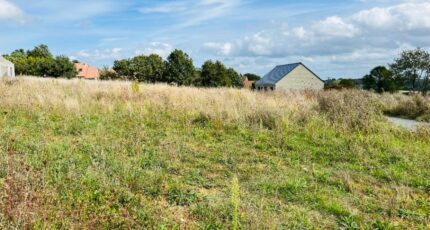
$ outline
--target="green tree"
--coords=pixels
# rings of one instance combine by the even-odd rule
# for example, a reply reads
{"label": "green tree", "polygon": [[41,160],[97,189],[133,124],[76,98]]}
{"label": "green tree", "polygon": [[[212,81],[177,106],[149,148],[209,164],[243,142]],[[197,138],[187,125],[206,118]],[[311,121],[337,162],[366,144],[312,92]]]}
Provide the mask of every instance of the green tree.
{"label": "green tree", "polygon": [[424,77],[422,91],[423,95],[427,95],[430,85],[430,60],[427,64],[426,69],[426,73]]}
{"label": "green tree", "polygon": [[374,90],[379,93],[386,92],[395,92],[398,88],[398,87],[391,71],[384,66],[378,66],[371,70],[369,74],[363,77],[363,80],[364,88],[368,90]]}
{"label": "green tree", "polygon": [[134,57],[131,61],[131,68],[133,73],[134,79],[139,81],[142,82],[151,82],[153,83],[162,80],[163,73],[164,69],[164,65],[163,61],[161,57],[155,54],[150,55],[152,56],[140,56]]}
{"label": "green tree", "polygon": [[140,82],[148,81],[147,80],[149,73],[150,75],[149,70],[147,64],[147,57],[143,55],[139,56],[137,56],[133,58],[130,60],[129,71],[131,74],[131,78],[128,80],[134,80]]}
{"label": "green tree", "polygon": [[422,89],[423,94],[426,94],[428,90],[428,86],[430,65],[430,55],[428,51],[418,48],[414,50],[406,50],[401,53],[399,58],[395,59],[393,64],[390,65],[392,71],[397,81],[401,84],[407,84],[409,89],[415,91],[418,89],[418,82],[423,79],[425,83],[424,82]]}
{"label": "green tree", "polygon": [[77,76],[77,71],[74,65],[67,56],[64,56],[60,55],[55,58],[54,66],[50,66],[50,71],[48,75],[52,77],[60,77],[73,78]]}
{"label": "green tree", "polygon": [[203,64],[201,72],[201,77],[200,81],[202,86],[207,87],[233,87],[242,88],[244,85],[243,81],[240,75],[232,68],[226,68],[224,64],[219,61],[214,61],[208,60]]}
{"label": "green tree", "polygon": [[191,85],[195,80],[195,68],[192,59],[184,52],[180,50],[174,50],[168,57],[165,63],[165,70],[162,78],[163,82],[171,83],[175,83],[179,85]]}
{"label": "green tree", "polygon": [[356,82],[355,84],[354,80],[350,79],[341,79],[339,83],[339,86],[344,89],[352,89],[356,88]]}
{"label": "green tree", "polygon": [[60,56],[54,57],[51,53],[46,45],[39,45],[33,49],[26,51],[22,49],[16,50],[9,55],[6,55],[6,58],[15,64],[15,72],[19,75],[27,75],[48,77],[65,77],[69,78],[76,77],[77,73],[73,64],[68,57],[64,56]]}
{"label": "green tree", "polygon": [[250,81],[257,81],[261,79],[262,78],[258,75],[250,73],[246,73],[245,75],[244,73],[244,77],[248,77],[246,78]]}
{"label": "green tree", "polygon": [[244,87],[244,83],[239,73],[235,72],[237,71],[232,68],[228,68],[230,69],[227,69],[227,73],[228,77],[231,81],[231,86],[238,88],[242,88]]}
{"label": "green tree", "polygon": [[202,82],[201,73],[202,73],[201,70],[202,69],[196,68],[194,74],[194,80],[192,84],[192,85],[197,86],[203,86]]}
{"label": "green tree", "polygon": [[142,55],[134,57],[131,59],[118,60],[114,62],[114,66],[113,68],[119,77],[125,78],[129,80],[135,80],[141,82],[149,82],[153,83],[158,82],[163,82],[163,76],[165,65],[162,58],[159,55],[153,54],[149,56]]}
{"label": "green tree", "polygon": [[[28,69],[26,73],[28,75],[35,76],[48,77],[54,73],[55,64],[55,60],[52,58],[45,58],[29,56],[27,59]],[[53,74],[56,75],[58,74]]]}
{"label": "green tree", "polygon": [[214,62],[210,60],[204,63],[202,67],[202,71],[201,76],[202,86],[209,87],[214,87],[231,86],[231,80],[229,79],[226,67],[219,61]]}
{"label": "green tree", "polygon": [[368,74],[364,76],[362,80],[363,80],[363,88],[366,90],[375,90],[376,88],[376,78],[373,76],[369,74]]}
{"label": "green tree", "polygon": [[116,80],[121,79],[119,75],[112,69],[111,69],[107,66],[103,66],[101,70],[100,71],[100,80]]}
{"label": "green tree", "polygon": [[330,90],[331,89],[339,90],[346,89],[353,89],[357,87],[356,82],[352,79],[338,79],[340,80],[332,79],[328,79],[325,83],[324,89]]}
{"label": "green tree", "polygon": [[165,64],[163,61],[162,57],[156,54],[150,54],[146,59],[146,66],[147,70],[146,77],[146,81],[152,82],[153,83],[158,82],[162,82],[163,80],[163,76],[165,69]]}
{"label": "green tree", "polygon": [[118,60],[114,61],[113,70],[121,77],[123,77],[128,79],[133,77],[133,74],[130,68],[131,63],[129,59],[125,59],[121,60]]}
{"label": "green tree", "polygon": [[40,45],[35,47],[34,49],[30,50],[27,51],[27,55],[28,57],[41,58],[49,58],[47,59],[53,58],[53,56],[49,49],[47,45],[42,44]]}

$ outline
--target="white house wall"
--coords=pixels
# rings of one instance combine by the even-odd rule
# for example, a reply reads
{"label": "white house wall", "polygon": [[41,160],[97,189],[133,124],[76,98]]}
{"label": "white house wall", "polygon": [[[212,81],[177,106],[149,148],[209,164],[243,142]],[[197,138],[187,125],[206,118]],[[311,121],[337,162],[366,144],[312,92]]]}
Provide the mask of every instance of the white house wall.
{"label": "white house wall", "polygon": [[8,76],[8,68],[5,66],[0,66],[0,77],[4,77]]}
{"label": "white house wall", "polygon": [[14,68],[12,65],[2,65],[4,66],[0,66],[0,77],[15,77],[15,73]]}

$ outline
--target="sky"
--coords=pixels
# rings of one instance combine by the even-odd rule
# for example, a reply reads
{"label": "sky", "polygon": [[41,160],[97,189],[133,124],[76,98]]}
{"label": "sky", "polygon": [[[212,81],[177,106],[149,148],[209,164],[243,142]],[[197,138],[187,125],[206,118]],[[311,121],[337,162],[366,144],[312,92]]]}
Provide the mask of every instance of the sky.
{"label": "sky", "polygon": [[20,48],[30,49],[39,44],[47,44],[55,55],[65,55],[83,62],[100,67],[112,65],[114,60],[128,58],[138,55],[156,53],[165,58],[174,49],[184,50],[192,57],[196,66],[201,66],[205,60],[219,60],[242,73],[253,73],[264,75],[277,65],[302,62],[324,79],[345,77],[360,78],[377,65],[386,65],[399,55],[402,50],[419,47],[430,50],[430,0],[175,0],[0,0],[0,53],[4,54]]}

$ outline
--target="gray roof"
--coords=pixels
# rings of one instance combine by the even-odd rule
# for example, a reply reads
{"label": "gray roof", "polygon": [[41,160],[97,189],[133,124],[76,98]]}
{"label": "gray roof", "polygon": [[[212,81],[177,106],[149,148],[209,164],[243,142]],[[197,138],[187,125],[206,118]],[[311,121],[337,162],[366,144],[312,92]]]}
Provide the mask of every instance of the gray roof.
{"label": "gray roof", "polygon": [[260,80],[256,82],[256,85],[261,86],[275,86],[277,82],[278,82],[287,75],[300,65],[302,65],[307,69],[319,79],[322,81],[319,77],[308,68],[304,65],[301,63],[294,63],[290,64],[282,65],[277,66]]}

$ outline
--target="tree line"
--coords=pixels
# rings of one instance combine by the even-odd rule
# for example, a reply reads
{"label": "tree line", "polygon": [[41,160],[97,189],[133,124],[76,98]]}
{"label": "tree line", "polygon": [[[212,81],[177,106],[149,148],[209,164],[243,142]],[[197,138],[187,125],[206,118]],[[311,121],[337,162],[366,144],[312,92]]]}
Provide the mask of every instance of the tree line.
{"label": "tree line", "polygon": [[[132,58],[119,60],[115,61],[112,69],[105,67],[100,71],[100,78],[103,80],[111,80],[120,79],[151,83],[165,83],[188,86],[217,87],[235,87],[239,88],[243,87],[242,77],[235,69],[226,67],[222,62],[209,60],[204,63],[201,68],[196,68],[190,56],[181,50],[173,50],[166,60],[156,54],[136,56]],[[77,61],[72,61],[66,55],[54,56],[49,49],[47,45],[39,45],[30,50],[18,49],[9,54],[3,56],[15,64],[15,71],[17,75],[25,75],[45,77],[60,77],[73,78],[77,76],[77,71],[74,66]],[[249,74],[246,76],[255,77],[257,75]]]}
{"label": "tree line", "polygon": [[406,50],[401,52],[400,56],[387,66],[377,66],[361,79],[356,80],[350,79],[341,79],[337,80],[331,79],[326,82],[326,89],[336,89],[355,88],[359,85],[362,85],[363,89],[370,90],[380,93],[387,92],[393,93],[400,90],[407,90],[416,92],[420,92],[424,95],[427,95],[430,87],[430,53],[420,48],[412,50]]}
{"label": "tree line", "polygon": [[14,51],[10,54],[4,55],[5,58],[14,63],[15,67],[15,73],[19,75],[41,76],[44,77],[61,77],[72,78],[77,76],[77,72],[72,61],[66,56],[61,55],[55,57],[49,50],[48,46],[44,45],[39,45],[30,50],[19,49]]}
{"label": "tree line", "polygon": [[200,69],[195,67],[192,60],[188,54],[180,50],[174,50],[165,61],[157,54],[152,54],[148,56],[144,55],[137,56],[129,59],[116,60],[112,68],[114,71],[104,68],[101,74],[101,79],[121,79],[132,80],[141,82],[156,83],[162,83],[175,84],[181,86],[185,86],[220,87],[235,87],[239,88],[243,87],[243,82],[240,74],[232,68],[229,68],[219,61],[215,61],[209,60],[204,63]]}
{"label": "tree line", "polygon": [[[99,75],[102,80],[108,80],[121,79],[152,83],[167,83],[181,86],[220,87],[233,87],[240,88],[244,86],[242,76],[235,69],[226,67],[222,62],[209,60],[204,63],[200,68],[196,68],[190,56],[181,50],[174,50],[165,60],[157,54],[135,56],[128,59],[116,60],[112,69],[104,68]],[[424,49],[419,48],[412,50],[405,50],[389,66],[378,66],[374,68],[360,80],[346,79],[329,79],[326,83],[326,89],[335,89],[354,88],[361,84],[363,89],[370,90],[380,93],[385,92],[394,92],[401,90],[419,91],[426,95],[430,87],[430,53]],[[77,71],[74,66],[74,62],[64,55],[54,56],[46,45],[40,45],[29,50],[19,49],[3,56],[15,64],[15,72],[19,75],[27,75],[47,77],[60,77],[73,78],[77,76]],[[252,74],[245,74],[244,76],[253,81],[260,80],[259,76]]]}
{"label": "tree line", "polygon": [[363,78],[363,84],[365,89],[371,89],[380,92],[393,92],[399,90],[421,91],[425,96],[429,90],[430,70],[430,53],[427,51],[420,48],[413,50],[406,50],[401,53],[399,58],[395,59],[393,63],[389,65],[389,68],[382,66],[375,67],[370,73]]}

